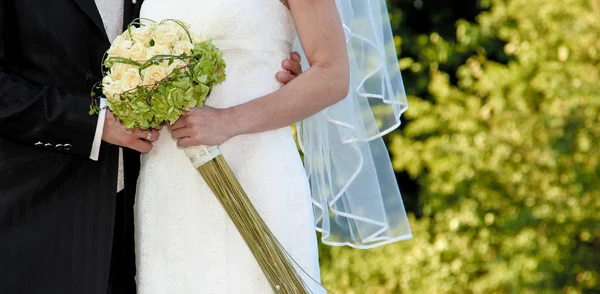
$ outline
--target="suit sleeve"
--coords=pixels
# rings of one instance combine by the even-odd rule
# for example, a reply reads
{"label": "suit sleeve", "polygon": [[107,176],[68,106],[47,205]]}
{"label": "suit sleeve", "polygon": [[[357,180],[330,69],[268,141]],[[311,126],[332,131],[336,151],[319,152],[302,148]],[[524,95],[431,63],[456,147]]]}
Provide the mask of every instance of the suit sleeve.
{"label": "suit sleeve", "polygon": [[0,7],[0,136],[12,140],[31,146],[81,155],[89,158],[95,134],[98,117],[89,115],[90,97],[85,95],[71,93],[53,86],[38,85],[4,70],[6,47],[10,42],[7,38],[8,34],[4,30],[5,26],[4,7]]}

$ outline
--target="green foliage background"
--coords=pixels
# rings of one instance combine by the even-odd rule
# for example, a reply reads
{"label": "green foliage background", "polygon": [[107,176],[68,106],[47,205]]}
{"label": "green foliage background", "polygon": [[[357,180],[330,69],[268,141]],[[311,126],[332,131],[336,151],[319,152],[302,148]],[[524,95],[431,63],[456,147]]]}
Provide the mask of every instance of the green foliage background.
{"label": "green foliage background", "polygon": [[337,293],[600,293],[600,164],[599,160],[600,124],[600,0],[390,0],[389,7],[410,107],[405,115],[402,129],[388,137],[388,145],[411,219],[414,239],[367,251],[322,246],[321,250],[322,278],[325,285]]}

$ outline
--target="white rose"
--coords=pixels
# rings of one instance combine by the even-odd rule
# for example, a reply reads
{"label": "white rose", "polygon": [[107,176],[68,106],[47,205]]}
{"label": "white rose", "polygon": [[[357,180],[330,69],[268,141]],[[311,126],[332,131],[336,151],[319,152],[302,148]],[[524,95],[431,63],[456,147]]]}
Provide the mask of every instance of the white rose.
{"label": "white rose", "polygon": [[115,63],[110,69],[111,75],[112,75],[114,79],[120,79],[123,74],[124,73],[128,70],[134,68],[134,66],[132,65],[121,63]]}
{"label": "white rose", "polygon": [[174,50],[175,54],[181,54],[185,53],[189,54],[194,47],[194,45],[188,40],[183,40],[178,42],[177,42],[174,47]]}
{"label": "white rose", "polygon": [[131,29],[131,37],[133,41],[141,43],[145,46],[150,46],[150,42],[152,38],[151,34],[154,29],[153,25],[147,25],[143,26],[134,28]]}
{"label": "white rose", "polygon": [[121,83],[121,87],[123,92],[131,90],[137,87],[142,83],[141,78],[137,69],[132,68],[132,69],[127,70],[122,76],[120,81]]}
{"label": "white rose", "polygon": [[147,60],[148,60],[155,56],[160,55],[171,55],[172,53],[170,48],[166,46],[161,45],[158,45],[148,48],[147,53],[147,57],[146,55]]}
{"label": "white rose", "polygon": [[108,51],[109,56],[113,56],[125,58],[129,58],[130,56],[130,49],[134,46],[134,42],[130,40],[127,40],[122,34],[115,39],[110,48]]}
{"label": "white rose", "polygon": [[145,62],[147,59],[147,48],[142,43],[136,42],[131,48],[129,53],[131,59],[140,62]]}
{"label": "white rose", "polygon": [[142,71],[143,77],[143,84],[146,85],[153,85],[165,78],[169,73],[168,68],[164,66],[154,65],[152,65]]}
{"label": "white rose", "polygon": [[180,38],[180,28],[177,24],[168,22],[170,23],[164,23],[157,26],[153,31],[151,35],[156,45],[162,45],[170,47],[173,47]]}
{"label": "white rose", "polygon": [[108,75],[102,79],[103,92],[106,97],[109,101],[115,101],[118,96],[118,95],[122,94],[122,88],[120,84],[119,80],[114,79],[112,76]]}
{"label": "white rose", "polygon": [[184,40],[188,40],[189,42],[189,36],[187,32],[186,33],[186,28],[189,32],[190,25],[184,22],[180,22],[186,27],[184,28],[180,25],[176,23],[173,22],[168,24],[173,27],[173,29],[177,31],[177,36],[179,41]]}

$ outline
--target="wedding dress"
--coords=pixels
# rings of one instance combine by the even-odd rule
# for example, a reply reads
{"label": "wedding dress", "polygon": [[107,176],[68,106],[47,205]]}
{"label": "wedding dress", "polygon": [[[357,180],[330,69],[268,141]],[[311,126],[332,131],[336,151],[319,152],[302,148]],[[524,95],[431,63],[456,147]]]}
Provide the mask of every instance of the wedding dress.
{"label": "wedding dress", "polygon": [[[138,291],[143,294],[156,293],[272,293],[269,284],[255,259],[228,216],[183,151],[165,128],[150,153],[143,155],[135,209],[135,227]],[[157,21],[165,19],[179,19],[189,24],[193,32],[213,41],[222,51],[227,67],[227,80],[215,88],[206,103],[212,107],[223,108],[240,104],[273,92],[281,86],[275,79],[275,74],[281,70],[280,63],[289,56],[295,36],[295,27],[289,9],[277,0],[145,0],[140,17]],[[260,214],[289,253],[312,278],[319,280],[318,250],[308,181],[290,127],[260,133],[234,137],[220,146],[222,153]],[[302,274],[315,293],[321,293],[316,283]]]}

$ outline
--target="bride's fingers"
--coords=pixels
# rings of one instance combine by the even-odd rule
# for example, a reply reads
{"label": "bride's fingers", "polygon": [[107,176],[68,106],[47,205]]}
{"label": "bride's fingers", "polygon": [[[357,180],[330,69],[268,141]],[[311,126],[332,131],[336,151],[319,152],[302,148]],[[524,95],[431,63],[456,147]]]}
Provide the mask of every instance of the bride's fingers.
{"label": "bride's fingers", "polygon": [[187,127],[186,126],[186,121],[185,117],[181,116],[175,123],[175,124],[168,126],[168,129],[172,131],[183,128]]}
{"label": "bride's fingers", "polygon": [[180,128],[176,130],[172,130],[171,133],[172,138],[175,139],[179,140],[183,138],[190,137],[192,134],[192,130],[189,128]]}
{"label": "bride's fingers", "polygon": [[186,137],[185,138],[178,140],[177,145],[179,147],[187,147],[200,145],[199,143],[195,142],[194,138]]}

